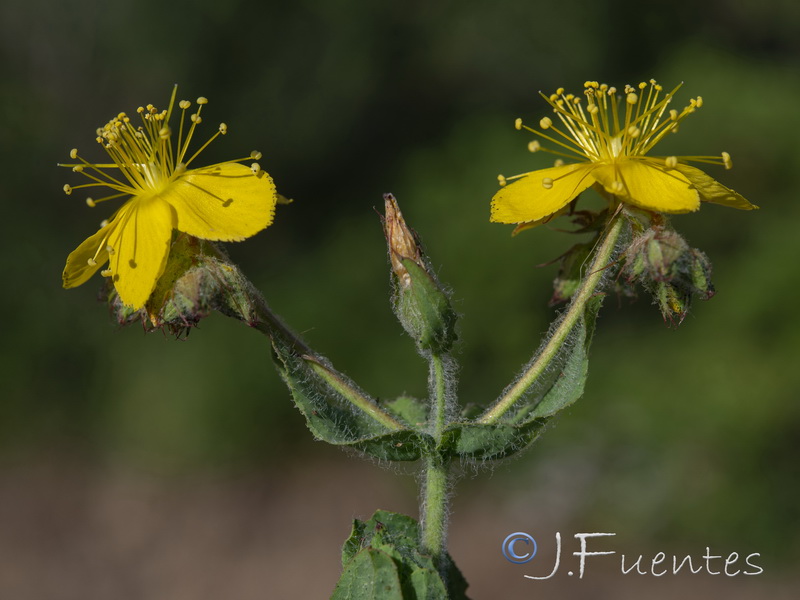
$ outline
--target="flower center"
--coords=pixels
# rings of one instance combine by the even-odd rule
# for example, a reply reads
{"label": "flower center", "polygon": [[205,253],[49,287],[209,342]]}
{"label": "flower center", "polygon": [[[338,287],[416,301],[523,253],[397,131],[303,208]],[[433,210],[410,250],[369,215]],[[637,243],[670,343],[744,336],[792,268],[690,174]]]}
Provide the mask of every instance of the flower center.
{"label": "flower center", "polygon": [[[538,144],[531,151],[543,150],[562,156],[595,162],[615,162],[628,158],[646,155],[666,134],[676,132],[680,122],[703,104],[702,97],[695,98],[681,111],[667,109],[680,85],[664,95],[662,86],[651,80],[634,87],[626,84],[623,95],[619,95],[617,88],[589,80],[584,85],[585,102],[580,96],[565,93],[562,87],[549,97],[541,94],[552,107],[557,118],[545,117],[539,121],[540,130],[524,127],[538,136],[559,146],[562,150],[545,149]],[[522,125],[519,119],[516,128],[521,129]]]}
{"label": "flower center", "polygon": [[115,192],[99,199],[86,198],[87,205],[94,206],[101,201],[127,196],[156,195],[164,191],[171,183],[185,172],[188,166],[217,136],[227,134],[227,127],[223,122],[216,133],[191,155],[187,157],[188,149],[196,128],[202,121],[200,114],[208,99],[203,97],[197,98],[197,111],[187,116],[187,111],[193,104],[185,99],[177,103],[181,113],[176,143],[169,122],[174,109],[177,90],[177,85],[173,90],[168,109],[160,111],[151,104],[137,109],[141,125],[137,125],[126,113],[120,113],[97,131],[96,141],[101,145],[111,159],[110,163],[91,163],[78,156],[77,148],[70,151],[70,157],[82,161],[77,164],[65,165],[89,178],[93,182],[75,186],[65,185],[64,189],[67,194],[78,188],[103,187]]}

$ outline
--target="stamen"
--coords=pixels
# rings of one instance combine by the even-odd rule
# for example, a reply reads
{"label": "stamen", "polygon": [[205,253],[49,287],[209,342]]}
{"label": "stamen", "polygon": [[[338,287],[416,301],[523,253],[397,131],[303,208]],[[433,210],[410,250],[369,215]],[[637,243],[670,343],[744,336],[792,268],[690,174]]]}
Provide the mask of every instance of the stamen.
{"label": "stamen", "polygon": [[540,121],[539,123],[541,128],[546,130],[552,126],[552,120],[548,117],[543,117]]}
{"label": "stamen", "polygon": [[501,174],[497,176],[497,179],[500,186],[503,187],[507,184],[507,181],[505,177]]}
{"label": "stamen", "polygon": [[72,187],[70,185],[66,184],[63,187],[63,191],[64,191],[66,195],[71,195],[72,191]]}
{"label": "stamen", "polygon": [[76,159],[77,157],[77,152],[78,152],[77,148],[73,148],[72,150],[71,148],[69,155],[71,159]]}
{"label": "stamen", "polygon": [[92,208],[96,206],[96,202],[91,198],[88,198],[87,196],[86,201],[87,206],[92,207]]}
{"label": "stamen", "polygon": [[219,130],[222,135],[226,135],[227,133],[227,125],[224,123],[220,123],[219,128]]}
{"label": "stamen", "polygon": [[92,267],[96,266],[97,264],[96,260],[94,258],[90,258],[87,260],[87,264]]}
{"label": "stamen", "polygon": [[251,169],[254,174],[258,174],[261,169],[259,163],[255,162],[251,164]]}
{"label": "stamen", "polygon": [[521,118],[517,118],[514,125],[516,130],[521,130],[522,126],[522,120]]}
{"label": "stamen", "polygon": [[109,277],[112,275],[112,271],[109,267],[109,269],[102,270],[100,273],[102,277]]}
{"label": "stamen", "polygon": [[540,144],[537,140],[532,140],[534,141],[529,142],[528,147],[529,152],[534,153],[540,150],[541,149],[541,145]]}
{"label": "stamen", "polygon": [[677,165],[678,161],[676,156],[670,156],[665,159],[665,165],[667,169],[674,169]]}
{"label": "stamen", "polygon": [[552,178],[543,178],[542,182],[542,186],[546,189],[550,189],[553,187],[554,181]]}
{"label": "stamen", "polygon": [[721,156],[723,163],[724,166],[726,170],[730,170],[732,167],[732,162],[730,154],[727,152],[722,152]]}
{"label": "stamen", "polygon": [[262,157],[262,153],[258,151],[254,150],[255,151],[251,151],[250,156],[251,159],[256,160],[260,160]]}

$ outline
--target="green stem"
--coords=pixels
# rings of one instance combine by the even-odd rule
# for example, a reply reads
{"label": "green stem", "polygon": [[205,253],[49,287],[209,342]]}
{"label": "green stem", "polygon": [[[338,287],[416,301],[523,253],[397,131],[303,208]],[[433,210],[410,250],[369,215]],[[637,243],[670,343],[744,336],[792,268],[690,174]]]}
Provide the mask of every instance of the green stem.
{"label": "green stem", "polygon": [[613,251],[622,229],[624,220],[618,213],[609,224],[604,235],[595,251],[594,258],[588,271],[568,308],[562,315],[559,323],[545,346],[512,387],[507,390],[477,421],[482,424],[492,424],[502,417],[528,390],[548,367],[561,349],[567,337],[583,314],[587,302],[595,292],[602,278],[604,270],[609,264]]}
{"label": "green stem", "polygon": [[422,544],[424,551],[430,554],[434,561],[441,569],[444,565],[442,558],[445,553],[445,545],[447,525],[449,460],[444,459],[436,452],[426,458],[425,471],[425,477],[422,502]]}
{"label": "green stem", "polygon": [[332,370],[322,363],[316,357],[307,355],[302,357],[311,368],[333,389],[355,406],[375,420],[391,430],[397,430],[404,429],[404,426],[379,408],[372,400],[361,393],[337,372]]}
{"label": "green stem", "polygon": [[[446,565],[442,558],[446,552],[447,517],[449,500],[448,491],[448,481],[450,458],[445,456],[436,448],[431,448],[426,458],[421,512],[422,518],[422,545],[425,551],[430,554],[444,576]],[[429,420],[432,434],[438,446],[441,441],[444,430],[447,424],[447,382],[443,357],[438,354],[432,354],[430,360],[430,370],[432,399],[431,416]]]}
{"label": "green stem", "polygon": [[442,434],[446,425],[446,391],[447,383],[442,356],[437,354],[433,354],[430,359],[430,363],[434,404],[433,408],[433,435],[438,445],[441,440]]}

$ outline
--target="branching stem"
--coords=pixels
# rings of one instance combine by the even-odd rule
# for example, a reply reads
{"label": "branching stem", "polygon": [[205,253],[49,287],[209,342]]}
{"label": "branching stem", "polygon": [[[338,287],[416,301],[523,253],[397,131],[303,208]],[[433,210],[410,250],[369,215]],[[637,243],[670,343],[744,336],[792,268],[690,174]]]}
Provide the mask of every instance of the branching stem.
{"label": "branching stem", "polygon": [[557,355],[565,341],[583,313],[587,302],[595,292],[602,278],[605,267],[609,264],[615,246],[623,227],[624,220],[619,211],[612,219],[594,252],[594,259],[567,309],[562,315],[558,324],[547,343],[519,378],[477,421],[482,424],[491,424],[497,422],[521,398],[543,373]]}

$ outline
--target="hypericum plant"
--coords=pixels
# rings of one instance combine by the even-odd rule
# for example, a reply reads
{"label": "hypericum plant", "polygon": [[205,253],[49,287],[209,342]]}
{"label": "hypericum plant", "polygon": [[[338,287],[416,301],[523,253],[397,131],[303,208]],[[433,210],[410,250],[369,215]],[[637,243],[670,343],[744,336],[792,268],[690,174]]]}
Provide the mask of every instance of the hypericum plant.
{"label": "hypericum plant", "polygon": [[[164,328],[179,333],[216,309],[269,336],[274,363],[315,438],[385,461],[419,461],[422,477],[420,520],[380,510],[367,521],[356,520],[342,551],[343,573],[331,596],[336,599],[466,599],[467,584],[446,551],[448,502],[453,481],[452,462],[478,464],[517,453],[533,443],[547,422],[582,395],[595,319],[609,281],[627,291],[638,282],[650,292],[669,324],[680,324],[694,295],[707,299],[713,295],[710,261],[672,229],[663,213],[694,212],[703,200],[742,209],[758,208],[686,161],[732,166],[730,156],[655,157],[647,153],[703,102],[699,96],[681,111],[667,109],[676,90],[662,95],[662,88],[653,81],[625,87],[622,97],[615,88],[587,81],[583,98],[559,91],[546,98],[556,117],[542,117],[539,129],[524,128],[554,146],[546,151],[578,161],[512,177],[492,199],[492,221],[518,224],[515,233],[567,214],[591,240],[574,245],[562,258],[552,302],[570,302],[555,320],[528,364],[495,400],[478,410],[463,408],[456,397],[456,362],[451,354],[458,319],[414,232],[407,226],[394,196],[386,193],[383,222],[394,284],[392,303],[395,314],[429,366],[428,399],[402,396],[385,402],[373,398],[311,348],[270,310],[263,298],[214,242],[240,240],[270,225],[278,197],[271,180],[256,162],[250,168],[239,164],[247,158],[191,170],[187,168],[208,142],[190,156],[188,147],[201,115],[199,107],[185,133],[186,100],[178,103],[182,113],[175,147],[169,122],[175,103],[175,91],[166,111],[140,107],[141,124],[135,125],[122,112],[97,133],[113,163],[91,163],[70,152],[81,163],[68,165],[94,182],[64,189],[69,193],[81,187],[106,186],[116,193],[87,204],[127,196],[121,208],[69,256],[64,273],[64,287],[81,285],[108,260],[106,292],[120,322],[142,321],[148,329]],[[592,186],[608,203],[601,211],[577,210],[578,195]],[[529,144],[529,151],[546,150],[537,139]]]}

